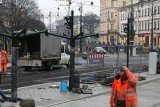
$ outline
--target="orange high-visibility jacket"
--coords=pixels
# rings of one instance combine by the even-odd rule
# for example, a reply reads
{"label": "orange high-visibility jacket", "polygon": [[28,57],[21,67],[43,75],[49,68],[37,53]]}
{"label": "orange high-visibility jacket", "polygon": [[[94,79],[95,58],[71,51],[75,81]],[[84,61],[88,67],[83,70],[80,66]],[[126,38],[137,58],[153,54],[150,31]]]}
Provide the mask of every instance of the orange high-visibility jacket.
{"label": "orange high-visibility jacket", "polygon": [[5,63],[3,64],[8,63],[8,55],[6,51],[2,50],[0,53],[1,57],[1,63]]}
{"label": "orange high-visibility jacket", "polygon": [[112,89],[110,101],[110,107],[116,107],[116,101],[119,100],[125,100],[126,102],[126,107],[138,107],[137,102],[136,84],[138,80],[138,76],[134,74],[133,75],[130,71],[126,71],[127,80],[125,80],[122,84],[121,79],[122,78],[117,79],[115,78],[113,83],[112,85]]}

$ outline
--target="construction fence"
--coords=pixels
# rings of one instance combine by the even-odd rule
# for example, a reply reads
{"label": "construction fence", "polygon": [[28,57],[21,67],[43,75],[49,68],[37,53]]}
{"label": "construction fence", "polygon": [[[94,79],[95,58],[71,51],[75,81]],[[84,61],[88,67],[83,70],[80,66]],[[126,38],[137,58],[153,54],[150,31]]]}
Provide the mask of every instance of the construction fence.
{"label": "construction fence", "polygon": [[[105,67],[112,68],[118,70],[121,68],[119,67],[126,66],[127,64],[127,47],[129,47],[129,59],[128,64],[129,62],[129,68],[133,70],[132,71],[140,72],[144,72],[148,70],[149,56],[149,50],[148,48],[144,48],[138,45],[118,45],[116,46],[109,46],[103,47],[106,51],[107,52],[103,55],[100,53],[87,53],[87,55],[85,55],[87,61],[86,60],[85,65],[86,65],[86,61],[87,63],[87,67],[91,67],[95,66],[100,67]],[[81,63],[83,67],[83,61],[79,62]],[[90,62],[91,60],[91,64]],[[78,62],[78,59],[77,60]]]}

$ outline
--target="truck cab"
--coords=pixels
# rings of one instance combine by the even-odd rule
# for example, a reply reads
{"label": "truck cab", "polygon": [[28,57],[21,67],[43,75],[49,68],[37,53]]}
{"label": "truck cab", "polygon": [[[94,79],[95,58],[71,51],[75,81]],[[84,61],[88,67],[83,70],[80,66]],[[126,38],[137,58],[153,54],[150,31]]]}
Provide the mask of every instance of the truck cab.
{"label": "truck cab", "polygon": [[61,43],[61,56],[60,65],[66,65],[67,68],[69,68],[70,64],[70,57],[69,52],[69,48],[66,43],[62,42]]}

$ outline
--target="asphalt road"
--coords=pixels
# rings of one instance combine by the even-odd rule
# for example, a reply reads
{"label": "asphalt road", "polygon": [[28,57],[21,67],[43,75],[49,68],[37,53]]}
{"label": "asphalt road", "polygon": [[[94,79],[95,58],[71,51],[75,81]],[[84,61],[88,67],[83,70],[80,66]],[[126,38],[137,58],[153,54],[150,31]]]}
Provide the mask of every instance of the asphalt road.
{"label": "asphalt road", "polygon": [[[18,87],[29,86],[29,85],[35,85],[35,84],[47,83],[47,82],[52,82],[52,81],[60,81],[65,79],[65,80],[68,79],[68,76],[69,76],[69,69],[67,69],[65,66],[61,66],[59,68],[57,68],[51,71],[45,71],[43,69],[35,69],[31,71],[27,71],[27,72],[23,71],[23,69],[20,69],[18,70]],[[79,57],[78,58],[75,58],[75,61],[76,63],[80,63],[78,65],[75,66],[76,69],[78,70],[81,76],[82,74],[86,73],[86,71],[90,73],[92,72],[111,72],[112,73],[114,72],[114,69],[117,69],[113,67],[113,65],[117,65],[117,59],[118,58],[116,54],[113,55],[111,54],[106,56],[104,60],[105,66],[104,67],[98,67],[99,66],[95,67],[95,66],[90,66],[90,67],[86,66],[86,63],[87,61],[86,60],[83,60],[83,58]],[[140,70],[141,71],[142,66],[144,66],[145,69],[147,69],[147,66],[144,66],[144,65],[148,65],[148,56],[133,56],[133,57],[130,57],[130,64],[131,64],[131,68],[136,68],[136,70],[133,69],[133,71],[139,71]],[[9,68],[7,73],[8,73],[8,75],[2,75],[2,83],[0,84],[0,87],[1,89],[8,89],[11,88],[11,73],[10,72],[11,71],[11,68]],[[125,65],[126,62],[126,55],[125,54],[120,54],[119,58],[118,65],[121,66],[122,64]],[[11,66],[11,64],[8,64],[9,67]],[[11,63],[11,58],[9,59]],[[142,66],[140,65],[141,62]],[[146,70],[143,70],[143,71],[146,71]],[[137,70],[139,68],[139,70]]]}

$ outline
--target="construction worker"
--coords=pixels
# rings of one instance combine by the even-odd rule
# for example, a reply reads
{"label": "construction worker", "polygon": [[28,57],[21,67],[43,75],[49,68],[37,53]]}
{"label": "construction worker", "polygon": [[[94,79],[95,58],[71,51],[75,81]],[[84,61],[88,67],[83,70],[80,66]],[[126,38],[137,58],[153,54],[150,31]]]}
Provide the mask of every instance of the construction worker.
{"label": "construction worker", "polygon": [[138,80],[138,76],[134,74],[131,73],[129,69],[125,66],[123,66],[116,77],[115,77],[114,81],[112,85],[112,90],[110,100],[110,107],[138,107],[137,104],[137,99],[136,88],[136,84]]}
{"label": "construction worker", "polygon": [[0,51],[1,61],[1,72],[5,74],[6,74],[7,68],[7,63],[9,62],[8,59],[8,53],[2,49],[1,53]]}

